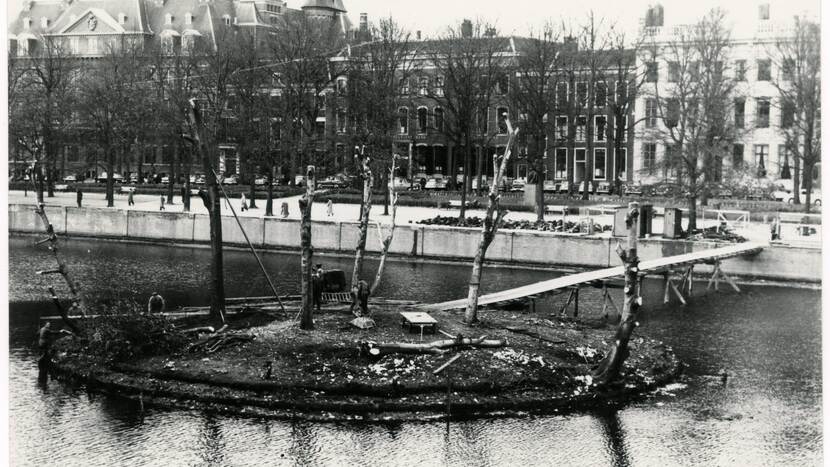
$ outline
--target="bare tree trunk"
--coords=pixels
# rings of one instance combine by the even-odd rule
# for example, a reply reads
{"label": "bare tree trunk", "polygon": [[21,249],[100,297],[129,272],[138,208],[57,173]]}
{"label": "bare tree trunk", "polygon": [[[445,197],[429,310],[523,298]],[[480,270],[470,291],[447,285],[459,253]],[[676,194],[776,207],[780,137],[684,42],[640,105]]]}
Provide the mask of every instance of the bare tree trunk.
{"label": "bare tree trunk", "polygon": [[31,179],[34,181],[36,193],[36,196],[38,204],[44,204],[44,189],[42,168],[42,164],[40,161],[36,161],[34,167],[32,171]]}
{"label": "bare tree trunk", "polygon": [[487,249],[492,241],[506,212],[499,207],[499,201],[500,197],[498,189],[511,155],[511,150],[518,128],[514,131],[508,118],[506,120],[509,136],[504,156],[502,156],[500,165],[498,156],[494,155],[493,161],[494,171],[494,179],[489,191],[487,212],[485,216],[480,240],[474,260],[469,284],[467,304],[465,312],[464,322],[469,325],[478,321],[477,315],[479,291],[483,265]]}
{"label": "bare tree trunk", "polygon": [[363,150],[361,147],[363,186],[363,194],[362,207],[359,228],[359,234],[355,252],[355,258],[351,283],[352,288],[357,287],[362,271],[364,257],[366,244],[370,210],[372,205],[371,201],[373,180],[373,176],[369,164],[369,158],[363,156]]}
{"label": "bare tree trunk", "polygon": [[597,384],[606,384],[614,381],[618,378],[623,364],[628,355],[628,343],[634,330],[638,324],[637,317],[640,305],[638,273],[639,260],[637,256],[637,218],[639,214],[639,203],[631,201],[626,219],[626,224],[629,229],[627,251],[623,250],[618,244],[617,251],[625,266],[625,296],[621,320],[615,335],[614,345],[609,352],[594,371],[593,376]]}
{"label": "bare tree trunk", "polygon": [[183,204],[183,212],[190,212],[190,201],[191,185],[190,178],[192,171],[192,165],[191,152],[185,149],[185,153],[184,184],[185,189],[184,189],[182,202]]}
{"label": "bare tree trunk", "polygon": [[[389,248],[392,242],[396,225],[396,214],[398,197],[394,192],[394,186],[387,185],[386,195],[392,198],[391,228],[388,235],[383,239],[382,230],[380,224],[377,225],[378,229],[378,234],[382,247],[378,269],[374,280],[370,288],[370,295],[373,295],[380,284],[388,253]],[[395,160],[393,156],[390,171],[390,179],[394,179],[395,167]]]}
{"label": "bare tree trunk", "polygon": [[298,201],[301,214],[301,314],[300,328],[304,330],[311,330],[314,328],[313,317],[313,294],[311,276],[313,250],[312,245],[311,218],[311,213],[314,197],[314,190],[316,186],[315,170],[314,166],[308,165],[306,175],[306,195]]}
{"label": "bare tree trunk", "polygon": [[190,121],[193,133],[194,142],[201,157],[203,169],[205,173],[207,188],[207,196],[203,200],[208,211],[210,220],[211,264],[210,316],[224,324],[225,320],[225,298],[223,268],[222,225],[221,218],[221,203],[216,176],[213,166],[212,154],[201,135],[202,124],[201,117],[195,100],[190,101]]}
{"label": "bare tree trunk", "polygon": [[106,190],[107,207],[114,207],[114,180],[113,176],[114,164],[114,156],[112,149],[108,143],[105,145],[106,155],[106,165],[107,169]]}
{"label": "bare tree trunk", "polygon": [[468,167],[472,152],[471,149],[471,143],[468,137],[466,144],[463,165],[463,167],[461,197],[461,204],[459,218],[459,224],[463,226],[466,224],[466,208],[467,194],[469,182],[469,172]]}
{"label": "bare tree trunk", "polygon": [[801,170],[800,157],[796,156],[793,159],[793,203],[797,205],[797,204],[801,204],[800,197],[801,179]]}
{"label": "bare tree trunk", "polygon": [[688,200],[689,204],[689,214],[688,231],[690,235],[696,228],[697,230],[696,223],[697,210],[696,206],[697,196],[689,196]]}
{"label": "bare tree trunk", "polygon": [[544,221],[545,206],[544,197],[544,182],[546,169],[545,162],[547,158],[548,142],[547,136],[545,136],[545,145],[541,161],[538,156],[539,140],[537,134],[536,143],[536,148],[537,152],[536,161],[537,185],[537,191],[535,200],[537,221],[540,222]]}
{"label": "bare tree trunk", "polygon": [[265,216],[273,216],[273,191],[274,171],[272,167],[268,174],[267,181],[268,184],[267,189],[267,196],[265,212]]}

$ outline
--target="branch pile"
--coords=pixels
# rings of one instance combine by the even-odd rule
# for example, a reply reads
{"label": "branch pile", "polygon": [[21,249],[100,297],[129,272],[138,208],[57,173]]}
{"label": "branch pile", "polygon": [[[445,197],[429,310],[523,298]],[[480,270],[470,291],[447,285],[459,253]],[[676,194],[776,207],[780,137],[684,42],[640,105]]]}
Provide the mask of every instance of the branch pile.
{"label": "branch pile", "polygon": [[402,353],[403,354],[434,354],[438,355],[447,353],[453,349],[459,350],[473,348],[498,348],[508,346],[507,340],[501,339],[486,339],[486,335],[479,338],[466,338],[460,335],[454,339],[446,339],[434,341],[430,343],[378,343],[370,341],[364,341],[359,343],[360,356],[365,357],[379,357],[390,354]]}

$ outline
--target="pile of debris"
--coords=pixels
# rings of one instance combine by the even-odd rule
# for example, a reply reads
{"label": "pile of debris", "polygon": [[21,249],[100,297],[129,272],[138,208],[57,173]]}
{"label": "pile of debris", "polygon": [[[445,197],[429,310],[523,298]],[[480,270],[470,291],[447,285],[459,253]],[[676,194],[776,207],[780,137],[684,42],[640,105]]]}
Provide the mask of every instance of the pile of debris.
{"label": "pile of debris", "polygon": [[[577,233],[583,233],[587,231],[586,223],[578,222],[564,221],[560,219],[551,221],[509,220],[503,221],[499,228],[513,230],[526,230]],[[475,216],[466,218],[463,226],[459,221],[458,216],[443,216],[439,215],[432,218],[419,221],[416,223],[426,225],[460,226],[469,227],[481,227],[485,219]],[[595,224],[593,226],[595,232],[602,231],[611,231],[613,226],[607,225]]]}
{"label": "pile of debris", "polygon": [[748,242],[748,239],[723,226],[714,226],[701,229],[696,229],[690,234],[687,232],[683,232],[683,236],[689,240],[695,241],[712,240],[725,242],[738,243]]}

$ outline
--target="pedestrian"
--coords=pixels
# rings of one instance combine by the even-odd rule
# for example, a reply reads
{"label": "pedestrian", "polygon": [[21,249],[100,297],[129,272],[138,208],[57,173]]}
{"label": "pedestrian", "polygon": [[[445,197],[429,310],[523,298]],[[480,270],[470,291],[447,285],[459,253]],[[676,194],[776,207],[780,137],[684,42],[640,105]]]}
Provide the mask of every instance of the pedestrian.
{"label": "pedestrian", "polygon": [[134,191],[132,190],[131,189],[128,193],[128,206],[133,206],[135,205],[134,200]]}
{"label": "pedestrian", "polygon": [[180,194],[182,201],[183,204],[185,199],[186,193],[186,188],[183,184],[180,190]]}
{"label": "pedestrian", "polygon": [[166,306],[165,302],[162,296],[157,293],[159,292],[153,292],[148,302],[148,313],[160,313],[164,311]]}
{"label": "pedestrian", "polygon": [[[356,286],[352,288],[350,293],[352,298],[352,302],[350,308],[350,313],[354,314],[357,317],[368,316],[368,309],[369,287],[367,282],[361,279]],[[359,305],[360,310],[359,314],[354,312],[355,307]]]}
{"label": "pedestrian", "polygon": [[81,188],[77,188],[76,191],[76,197],[77,207],[80,208],[82,207],[83,192],[82,192]]}
{"label": "pedestrian", "polygon": [[42,353],[38,361],[39,371],[39,379],[44,382],[51,359],[51,348],[53,343],[56,338],[62,335],[71,335],[71,332],[65,330],[55,331],[51,330],[51,322],[47,321],[43,327],[37,332],[36,336],[38,347]]}
{"label": "pedestrian", "polygon": [[327,204],[327,217],[329,217],[333,216],[333,204],[331,199],[328,199]]}
{"label": "pedestrian", "polygon": [[241,196],[241,211],[243,211],[243,212],[248,210],[248,207],[246,197],[244,193],[242,193]]}
{"label": "pedestrian", "polygon": [[288,209],[288,204],[287,202],[283,202],[281,206],[281,215],[283,218],[287,218],[289,214]]}
{"label": "pedestrian", "polygon": [[779,240],[780,238],[780,226],[778,217],[774,217],[770,224],[770,232],[772,241]]}
{"label": "pedestrian", "polygon": [[313,306],[315,308],[319,311],[321,307],[323,290],[323,285],[322,270],[321,265],[318,264],[317,267],[312,275],[312,284]]}
{"label": "pedestrian", "polygon": [[160,198],[160,211],[164,211],[165,209],[165,202],[164,195],[161,195]]}

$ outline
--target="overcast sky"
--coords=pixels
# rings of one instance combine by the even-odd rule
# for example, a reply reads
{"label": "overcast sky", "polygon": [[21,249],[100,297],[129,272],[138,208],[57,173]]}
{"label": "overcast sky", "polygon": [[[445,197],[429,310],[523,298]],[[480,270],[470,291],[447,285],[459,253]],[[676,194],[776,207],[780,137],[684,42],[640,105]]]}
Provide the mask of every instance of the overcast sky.
{"label": "overcast sky", "polygon": [[[361,12],[368,13],[371,21],[391,15],[399,22],[413,31],[422,30],[425,35],[433,35],[464,18],[481,18],[495,23],[503,34],[526,35],[531,27],[539,27],[547,20],[560,21],[564,18],[582,19],[591,10],[610,21],[615,21],[627,31],[635,30],[648,5],[658,2],[654,0],[499,0],[343,0],[352,20],[356,25]],[[786,19],[797,13],[808,12],[818,16],[820,0],[669,0],[660,2],[664,6],[666,24],[693,22],[711,8],[719,6],[729,11],[731,19],[735,21],[743,19],[756,20],[758,3],[770,3],[771,19]],[[9,16],[16,16],[24,0],[8,0]],[[302,0],[288,0],[289,7],[300,7]]]}

